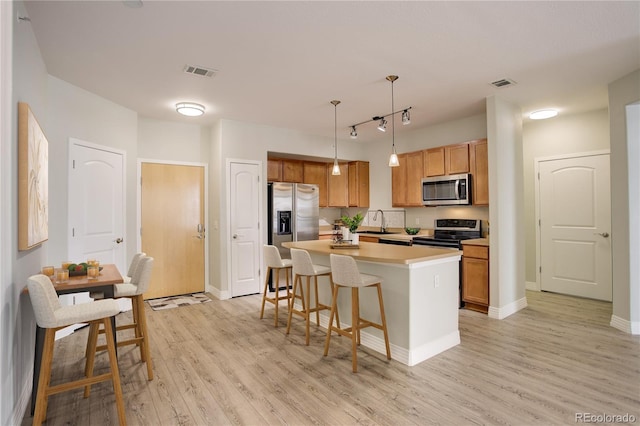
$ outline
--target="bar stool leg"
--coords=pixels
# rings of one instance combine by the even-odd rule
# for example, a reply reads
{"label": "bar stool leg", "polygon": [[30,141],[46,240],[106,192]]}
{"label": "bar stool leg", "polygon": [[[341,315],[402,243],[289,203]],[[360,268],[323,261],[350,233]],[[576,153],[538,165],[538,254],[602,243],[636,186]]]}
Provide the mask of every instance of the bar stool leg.
{"label": "bar stool leg", "polygon": [[358,288],[353,286],[352,291],[352,328],[351,332],[352,344],[352,364],[353,372],[356,373],[357,371],[357,345],[359,345],[359,337],[360,333],[359,324],[359,313],[358,292]]}
{"label": "bar stool leg", "polygon": [[103,321],[107,343],[107,350],[108,352],[112,378],[112,382],[118,414],[119,424],[122,425],[126,425],[126,418],[122,392],[117,358],[113,336],[114,331],[111,326],[110,318],[104,318]]}
{"label": "bar stool leg", "polygon": [[275,311],[274,326],[278,328],[278,319],[279,297],[279,282],[280,268],[276,268],[275,271],[276,271],[274,283],[275,294],[274,299],[275,297]]}
{"label": "bar stool leg", "polygon": [[[142,337],[141,346],[141,357],[147,365],[148,377],[149,381],[153,380],[153,375],[152,362],[150,352],[149,334],[147,329],[146,316],[144,308],[144,299],[142,294],[135,296],[134,304],[136,302],[138,307],[137,312],[139,317],[136,321],[140,330],[140,334]],[[142,357],[143,352],[145,357]]]}
{"label": "bar stool leg", "polygon": [[261,307],[260,319],[262,319],[263,318],[265,303],[267,296],[269,277],[270,277],[271,269],[272,268],[268,267],[265,276],[265,282]]}
{"label": "bar stool leg", "polygon": [[52,366],[53,352],[55,336],[55,329],[46,329],[45,334],[42,359],[40,371],[40,375],[38,379],[38,391],[33,420],[33,425],[40,425],[45,419],[47,407],[48,393]]}
{"label": "bar stool leg", "polygon": [[[336,285],[332,292],[332,301],[329,322],[327,330],[327,336],[325,341],[324,356],[327,356],[329,348],[332,331],[334,330],[333,321],[334,315],[337,314],[337,305],[338,293],[340,286]],[[338,323],[338,330],[340,327]]]}
{"label": "bar stool leg", "polygon": [[385,316],[383,302],[382,291],[380,283],[377,283],[376,285],[378,293],[379,303],[380,307],[381,323],[385,341],[387,359],[391,361],[391,356],[389,340],[387,328],[386,318]]}
{"label": "bar stool leg", "polygon": [[[310,285],[311,287],[311,277],[306,275],[306,288],[307,296],[306,309],[304,309],[305,315],[305,334],[306,332],[305,340],[305,344],[308,346],[310,342],[310,320],[311,302],[310,298],[311,290]],[[316,302],[317,305],[317,299]]]}

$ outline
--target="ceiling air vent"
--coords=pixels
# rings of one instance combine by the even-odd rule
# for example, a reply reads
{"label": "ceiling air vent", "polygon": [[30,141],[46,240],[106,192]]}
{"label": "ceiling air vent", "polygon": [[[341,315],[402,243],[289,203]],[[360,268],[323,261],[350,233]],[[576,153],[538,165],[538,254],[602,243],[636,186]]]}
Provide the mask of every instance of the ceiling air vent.
{"label": "ceiling air vent", "polygon": [[201,76],[206,77],[210,77],[214,76],[217,72],[217,70],[213,69],[206,68],[198,66],[185,65],[184,70],[185,73]]}
{"label": "ceiling air vent", "polygon": [[516,84],[517,83],[513,80],[509,79],[501,79],[493,82],[490,84],[492,85],[499,88],[505,87]]}

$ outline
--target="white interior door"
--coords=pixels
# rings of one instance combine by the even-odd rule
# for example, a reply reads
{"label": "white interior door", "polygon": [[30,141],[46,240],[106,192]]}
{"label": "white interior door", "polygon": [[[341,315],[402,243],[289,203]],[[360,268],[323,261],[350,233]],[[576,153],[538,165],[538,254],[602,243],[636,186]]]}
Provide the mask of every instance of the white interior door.
{"label": "white interior door", "polygon": [[253,163],[231,162],[229,166],[229,193],[230,207],[229,211],[231,259],[231,297],[258,293],[260,289],[260,235],[259,230],[261,198],[259,175],[261,165]]}
{"label": "white interior door", "polygon": [[609,154],[543,161],[539,162],[540,238],[541,249],[540,257],[541,261],[540,282],[542,290],[608,301],[612,299],[610,184]]}
{"label": "white interior door", "polygon": [[68,206],[69,218],[69,247],[68,260],[75,262],[85,261],[89,258],[97,259],[102,263],[114,263],[122,273],[126,272],[124,232],[125,203],[124,198],[124,153],[106,147],[102,147],[77,140],[70,139],[70,150]]}

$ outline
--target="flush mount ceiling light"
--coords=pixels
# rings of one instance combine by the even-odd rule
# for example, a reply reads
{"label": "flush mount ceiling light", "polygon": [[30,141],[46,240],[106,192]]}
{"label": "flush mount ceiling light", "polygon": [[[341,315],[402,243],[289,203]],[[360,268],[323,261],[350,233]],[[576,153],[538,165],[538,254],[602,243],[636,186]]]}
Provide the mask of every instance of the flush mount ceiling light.
{"label": "flush mount ceiling light", "polygon": [[558,111],[553,109],[544,109],[542,110],[535,111],[531,113],[530,113],[529,117],[534,120],[545,119],[554,117],[558,115]]}
{"label": "flush mount ceiling light", "polygon": [[340,168],[338,163],[337,154],[337,106],[342,101],[336,100],[332,100],[330,103],[334,105],[334,162],[332,170],[332,175],[341,175]]}
{"label": "flush mount ceiling light", "polygon": [[181,114],[187,116],[200,116],[204,114],[205,108],[204,106],[196,103],[184,102],[176,104],[176,111]]}

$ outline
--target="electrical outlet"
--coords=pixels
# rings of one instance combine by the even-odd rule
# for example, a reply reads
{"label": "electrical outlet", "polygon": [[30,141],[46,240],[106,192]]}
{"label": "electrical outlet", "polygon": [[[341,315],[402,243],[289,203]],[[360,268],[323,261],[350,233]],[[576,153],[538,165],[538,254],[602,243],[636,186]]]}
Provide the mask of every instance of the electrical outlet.
{"label": "electrical outlet", "polygon": [[420,224],[420,219],[418,218],[415,219],[415,224],[418,225]]}
{"label": "electrical outlet", "polygon": [[439,275],[435,275],[434,278],[434,288],[438,288],[440,285],[440,279]]}

